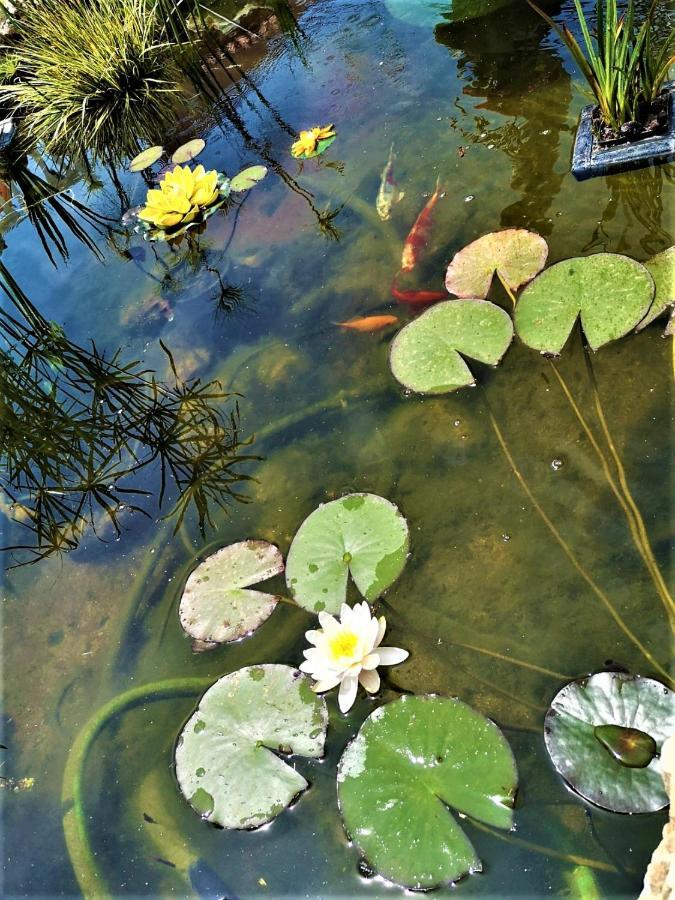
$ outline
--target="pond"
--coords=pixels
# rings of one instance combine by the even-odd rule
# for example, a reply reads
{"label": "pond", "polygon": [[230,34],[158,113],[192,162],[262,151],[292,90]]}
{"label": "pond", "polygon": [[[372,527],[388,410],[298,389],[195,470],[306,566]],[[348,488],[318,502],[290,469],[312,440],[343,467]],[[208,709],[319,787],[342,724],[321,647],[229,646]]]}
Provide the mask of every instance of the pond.
{"label": "pond", "polygon": [[[462,823],[483,863],[483,872],[438,890],[438,896],[635,896],[667,814],[618,815],[586,803],[557,776],[543,742],[543,718],[554,694],[571,678],[613,666],[661,679],[672,645],[663,605],[602,465],[615,465],[602,431],[601,410],[661,571],[667,572],[670,548],[671,346],[659,322],[593,353],[590,372],[578,328],[555,363],[514,340],[499,368],[471,362],[478,385],[437,397],[408,393],[392,377],[387,356],[394,329],[362,333],[336,325],[355,317],[393,315],[404,325],[419,313],[390,295],[404,240],[419,213],[439,185],[428,251],[400,289],[442,291],[445,268],[456,252],[483,234],[505,228],[526,228],[546,238],[550,263],[603,251],[643,261],[673,244],[672,165],[578,183],[569,172],[576,121],[585,99],[571,59],[541,17],[517,1],[469,22],[433,27],[407,3],[381,0],[317,0],[298,8],[300,31],[272,37],[236,88],[177,125],[170,146],[198,136],[207,142],[198,162],[225,173],[262,163],[269,171],[235,212],[214,214],[193,247],[146,243],[128,227],[112,242],[92,231],[101,258],[68,236],[69,259],[50,262],[27,219],[6,232],[2,261],[27,297],[74,342],[133,360],[171,380],[168,346],[181,378],[217,379],[238,405],[242,480],[231,488],[249,500],[212,506],[204,535],[191,508],[176,531],[171,484],[161,509],[156,505],[160,473],[151,465],[133,483],[150,495],[132,500],[150,513],[118,509],[120,534],[100,509],[71,552],[6,571],[2,607],[4,638],[4,895],[20,897],[80,895],[74,871],[94,867],[101,896],[381,897],[404,893],[370,874],[345,836],[336,802],[336,767],[345,747],[377,704],[406,692],[458,697],[499,724],[515,755],[520,780],[512,832]],[[248,639],[197,654],[178,623],[178,602],[194,564],[218,548],[249,537],[272,542],[286,555],[299,525],[319,504],[352,492],[375,493],[398,505],[410,528],[410,559],[380,605],[387,618],[387,644],[408,649],[408,660],[388,670],[376,697],[361,694],[345,716],[331,691],[325,759],[293,759],[311,787],[295,804],[259,831],[224,831],[202,821],[179,794],[172,762],[177,737],[206,685],[244,666],[267,662],[298,666],[314,617],[286,602]],[[82,172],[73,175],[71,190],[100,214],[116,218],[145,197],[144,177],[119,167],[116,185],[101,167],[92,193]],[[90,717],[121,693],[167,679],[202,679],[171,696],[144,694],[101,725],[73,788],[72,749]],[[296,132],[319,123],[334,123],[338,138],[320,160],[300,163],[289,154]],[[391,147],[400,199],[385,222],[376,213],[376,196]],[[84,811],[68,854],[63,826],[79,788]],[[26,543],[21,527],[3,519],[7,545]],[[546,7],[560,21],[575,21],[572,2]],[[508,311],[511,301],[496,282],[489,297]],[[598,455],[573,405],[599,441]],[[271,589],[285,593],[283,576],[275,576]],[[7,567],[26,557],[6,554]]]}

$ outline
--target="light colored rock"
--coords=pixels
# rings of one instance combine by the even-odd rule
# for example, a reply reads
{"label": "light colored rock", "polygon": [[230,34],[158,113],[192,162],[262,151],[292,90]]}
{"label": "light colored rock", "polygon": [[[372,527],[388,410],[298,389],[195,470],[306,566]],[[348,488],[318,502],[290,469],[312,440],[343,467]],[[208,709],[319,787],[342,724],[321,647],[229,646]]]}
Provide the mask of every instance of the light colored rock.
{"label": "light colored rock", "polygon": [[644,886],[638,900],[667,900],[671,898],[675,899],[675,735],[671,735],[663,745],[661,753],[661,762],[663,779],[670,801],[670,809],[669,820],[663,830],[663,836],[661,842],[655,850],[645,876]]}

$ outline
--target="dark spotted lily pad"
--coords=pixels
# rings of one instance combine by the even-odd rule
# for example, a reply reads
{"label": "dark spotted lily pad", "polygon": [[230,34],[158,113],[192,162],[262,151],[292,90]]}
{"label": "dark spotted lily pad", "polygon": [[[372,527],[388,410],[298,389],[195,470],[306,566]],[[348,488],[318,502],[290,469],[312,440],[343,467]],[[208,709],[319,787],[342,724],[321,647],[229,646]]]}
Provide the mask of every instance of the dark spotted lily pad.
{"label": "dark spotted lily pad", "polygon": [[638,330],[642,329],[659,317],[670,307],[675,306],[675,245],[647,260],[644,264],[652,276],[655,284],[655,295],[652,305],[644,319],[639,323]]}
{"label": "dark spotted lily pad", "polygon": [[174,164],[184,164],[189,162],[198,156],[205,149],[205,141],[201,139],[193,139],[180,146],[172,155],[171,159]]}
{"label": "dark spotted lily pad", "polygon": [[220,549],[203,561],[188,577],[180,603],[179,615],[182,628],[195,640],[209,644],[216,644],[238,640],[253,632],[271,615],[278,601],[278,596],[247,589],[284,571],[283,559],[277,547],[264,541],[247,540]]}
{"label": "dark spotted lily pad", "polygon": [[490,233],[474,241],[456,253],[447,270],[445,284],[449,293],[461,298],[486,298],[496,272],[512,292],[529,281],[543,269],[548,255],[548,245],[540,235],[523,229],[507,229],[502,231]]}
{"label": "dark spotted lily pad", "polygon": [[349,573],[363,598],[372,603],[398,578],[406,562],[409,544],[407,523],[395,505],[383,498],[372,494],[358,493],[348,495],[320,506],[303,522],[293,540],[287,557],[286,580],[293,599],[302,607],[311,611],[337,614],[346,598],[347,584]]}
{"label": "dark spotted lily pad", "polygon": [[255,165],[247,168],[241,171],[231,179],[230,186],[231,191],[236,192],[242,192],[248,190],[264,178],[268,171],[266,167],[261,165]]}
{"label": "dark spotted lily pad", "polygon": [[163,146],[152,146],[144,150],[131,160],[129,167],[129,171],[135,173],[143,171],[151,166],[160,159],[164,152]]}
{"label": "dark spotted lily pad", "polygon": [[634,260],[618,254],[600,253],[588,257],[568,259],[551,266],[527,286],[519,298],[515,312],[515,324],[518,335],[529,347],[548,354],[560,354],[579,315],[582,328],[590,347],[594,350],[627,334],[640,322],[651,305],[654,294],[654,282],[646,268]]}
{"label": "dark spotted lily pad", "polygon": [[589,801],[614,812],[631,813],[652,812],[666,806],[669,800],[663,786],[658,755],[665,739],[675,732],[675,694],[658,681],[626,673],[603,672],[569,683],[555,697],[545,718],[545,742],[555,767],[572,788]]}
{"label": "dark spotted lily pad", "polygon": [[483,865],[455,816],[470,817],[500,829],[511,829],[513,821],[512,809],[517,785],[516,765],[508,743],[497,726],[459,700],[429,696],[405,696],[374,711],[345,751],[338,767],[338,798],[346,831],[373,869],[389,880],[412,890],[428,890],[454,881],[471,872],[481,871]]}
{"label": "dark spotted lily pad", "polygon": [[509,315],[498,306],[483,300],[451,300],[434,306],[402,329],[391,344],[390,364],[393,375],[405,388],[420,393],[437,394],[450,392],[462,387],[475,384],[475,378],[462,356],[468,357],[493,366],[499,363],[510,344],[513,336],[513,327]]}
{"label": "dark spotted lily pad", "polygon": [[178,740],[175,754],[176,774],[182,794],[203,819],[226,828],[239,829],[255,828],[273,819],[308,787],[305,778],[277,754],[293,754],[314,758],[322,757],[327,725],[327,712],[324,700],[312,691],[310,680],[292,667],[270,664],[243,668],[218,680],[202,697],[196,710],[186,724]]}

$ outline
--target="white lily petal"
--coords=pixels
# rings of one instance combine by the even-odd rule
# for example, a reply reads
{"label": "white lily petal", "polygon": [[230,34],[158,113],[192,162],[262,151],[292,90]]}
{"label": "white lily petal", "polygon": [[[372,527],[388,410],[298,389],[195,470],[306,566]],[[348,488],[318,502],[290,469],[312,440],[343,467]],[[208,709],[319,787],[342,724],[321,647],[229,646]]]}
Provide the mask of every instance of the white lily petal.
{"label": "white lily petal", "polygon": [[405,660],[409,655],[408,651],[394,647],[379,647],[377,651],[380,661],[380,665],[390,666],[395,665]]}
{"label": "white lily petal", "polygon": [[367,671],[365,670],[359,674],[359,680],[361,684],[367,692],[372,694],[377,692],[380,687],[380,677],[378,672],[374,670]]}
{"label": "white lily petal", "polygon": [[300,671],[311,674],[314,672],[315,668],[314,664],[307,660],[301,663],[299,667]]}
{"label": "white lily petal", "polygon": [[305,633],[305,637],[308,642],[315,645],[323,638],[322,632],[317,630],[309,630]]}
{"label": "white lily petal", "polygon": [[378,621],[378,630],[377,635],[374,646],[378,648],[384,636],[386,629],[386,620],[384,616],[381,616]]}
{"label": "white lily petal", "polygon": [[352,610],[346,602],[341,604],[340,615],[340,620],[343,625],[349,624],[352,617]]}
{"label": "white lily petal", "polygon": [[323,611],[318,614],[320,626],[327,632],[333,632],[339,628],[339,624],[333,616]]}
{"label": "white lily petal", "polygon": [[340,683],[340,679],[337,677],[333,678],[328,678],[318,681],[313,685],[312,690],[317,693],[322,693],[329,690],[333,688]]}
{"label": "white lily petal", "polygon": [[368,670],[372,670],[376,669],[380,662],[379,652],[374,652],[364,657],[361,664],[363,669]]}
{"label": "white lily petal", "polygon": [[346,713],[353,705],[356,697],[358,686],[358,677],[350,675],[345,676],[341,682],[338,697],[338,704],[341,712]]}

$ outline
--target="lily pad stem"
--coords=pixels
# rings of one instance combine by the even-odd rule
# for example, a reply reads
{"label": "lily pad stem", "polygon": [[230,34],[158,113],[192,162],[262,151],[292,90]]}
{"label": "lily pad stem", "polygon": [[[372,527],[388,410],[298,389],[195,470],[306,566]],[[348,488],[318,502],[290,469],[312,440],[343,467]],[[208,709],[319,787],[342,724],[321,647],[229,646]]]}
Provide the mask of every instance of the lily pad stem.
{"label": "lily pad stem", "polygon": [[497,268],[496,273],[498,278],[502,285],[502,286],[509,297],[515,309],[517,299],[514,293],[506,282],[498,269]]}

